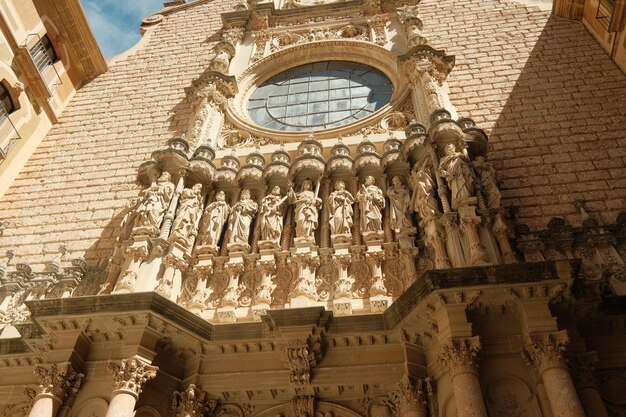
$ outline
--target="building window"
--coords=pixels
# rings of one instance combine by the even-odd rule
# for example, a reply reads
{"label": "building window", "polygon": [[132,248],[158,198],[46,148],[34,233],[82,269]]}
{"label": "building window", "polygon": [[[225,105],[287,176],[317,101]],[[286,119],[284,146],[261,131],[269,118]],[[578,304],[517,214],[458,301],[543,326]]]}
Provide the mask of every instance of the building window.
{"label": "building window", "polygon": [[8,115],[15,111],[15,105],[13,101],[7,88],[4,83],[0,83],[0,123],[4,122],[8,117]]}
{"label": "building window", "polygon": [[53,65],[57,60],[58,62],[58,57],[54,48],[51,41],[47,35],[43,35],[39,40],[30,50],[31,56],[37,68],[42,75],[47,68]]}
{"label": "building window", "polygon": [[390,101],[393,90],[392,82],[380,71],[367,65],[343,61],[328,61],[302,65],[285,71],[271,78],[258,87],[252,94],[247,104],[247,110],[252,120],[259,125],[270,129],[288,131],[318,130],[344,125],[371,115]]}
{"label": "building window", "polygon": [[599,0],[598,5],[596,16],[596,19],[601,23],[604,28],[608,31],[612,20],[615,7],[615,0]]}

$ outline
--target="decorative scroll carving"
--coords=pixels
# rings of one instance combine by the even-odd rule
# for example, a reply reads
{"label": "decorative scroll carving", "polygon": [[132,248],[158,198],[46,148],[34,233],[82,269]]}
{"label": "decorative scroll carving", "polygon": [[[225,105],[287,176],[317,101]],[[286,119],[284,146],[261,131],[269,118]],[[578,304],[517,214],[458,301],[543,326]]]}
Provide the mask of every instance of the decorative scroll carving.
{"label": "decorative scroll carving", "polygon": [[323,354],[322,338],[318,336],[314,337],[312,336],[307,340],[295,340],[287,341],[283,348],[283,352],[282,356],[286,363],[288,368],[291,372],[290,377],[290,381],[292,385],[296,386],[309,384],[311,380],[311,371],[319,362]]}
{"label": "decorative scroll carving", "polygon": [[313,396],[302,396],[300,397],[295,397],[293,400],[293,404],[295,417],[314,417],[315,415],[316,398]]}
{"label": "decorative scroll carving", "polygon": [[129,392],[136,396],[140,395],[144,383],[156,377],[158,367],[150,365],[143,359],[137,356],[121,360],[120,363],[109,363],[108,368],[113,374],[114,390],[121,390]]}

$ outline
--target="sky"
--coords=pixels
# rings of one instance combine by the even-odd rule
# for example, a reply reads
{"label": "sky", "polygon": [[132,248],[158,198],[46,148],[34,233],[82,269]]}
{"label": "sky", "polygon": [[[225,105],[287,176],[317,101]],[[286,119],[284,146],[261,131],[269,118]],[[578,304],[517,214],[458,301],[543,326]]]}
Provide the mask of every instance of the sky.
{"label": "sky", "polygon": [[137,43],[140,39],[139,26],[144,17],[162,9],[164,0],[81,0],[81,2],[93,31],[105,58],[111,57],[127,50]]}

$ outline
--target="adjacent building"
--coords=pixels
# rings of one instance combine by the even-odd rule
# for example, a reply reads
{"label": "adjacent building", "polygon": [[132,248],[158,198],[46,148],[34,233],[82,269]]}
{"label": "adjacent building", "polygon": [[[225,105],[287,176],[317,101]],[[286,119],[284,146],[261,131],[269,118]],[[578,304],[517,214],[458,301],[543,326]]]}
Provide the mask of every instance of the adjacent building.
{"label": "adjacent building", "polygon": [[30,1],[4,1],[0,2],[1,55],[0,62],[0,196],[4,193],[53,124],[57,124],[61,113],[76,91],[92,79],[106,70],[106,64],[84,15],[79,1]]}

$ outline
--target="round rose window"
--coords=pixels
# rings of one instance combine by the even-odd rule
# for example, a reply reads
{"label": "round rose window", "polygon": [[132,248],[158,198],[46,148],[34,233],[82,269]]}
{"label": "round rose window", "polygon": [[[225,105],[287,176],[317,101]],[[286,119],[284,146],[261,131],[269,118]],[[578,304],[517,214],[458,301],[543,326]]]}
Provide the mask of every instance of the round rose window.
{"label": "round rose window", "polygon": [[340,126],[367,117],[389,102],[393,91],[392,83],[381,71],[366,65],[342,61],[330,61],[308,64],[292,68],[276,75],[266,81],[253,92],[247,104],[247,109],[251,118],[256,124],[269,129],[288,131],[319,130]]}

